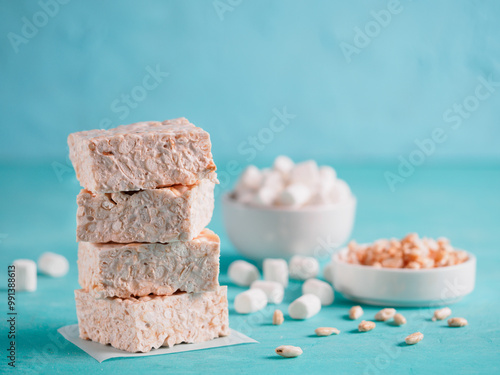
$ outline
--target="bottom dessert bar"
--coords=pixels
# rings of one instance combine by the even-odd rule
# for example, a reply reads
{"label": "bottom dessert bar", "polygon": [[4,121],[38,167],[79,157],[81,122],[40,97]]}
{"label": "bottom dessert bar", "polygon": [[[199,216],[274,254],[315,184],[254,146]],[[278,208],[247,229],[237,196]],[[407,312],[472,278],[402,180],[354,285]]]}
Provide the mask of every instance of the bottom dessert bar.
{"label": "bottom dessert bar", "polygon": [[83,290],[76,290],[75,295],[80,337],[104,344],[110,344],[116,348],[130,352],[145,352],[164,346],[171,346],[182,343],[196,343],[210,340],[222,336],[229,336],[228,316],[227,287],[221,285],[216,291],[199,293],[180,293],[168,296],[148,296],[137,298],[116,298],[96,299]]}

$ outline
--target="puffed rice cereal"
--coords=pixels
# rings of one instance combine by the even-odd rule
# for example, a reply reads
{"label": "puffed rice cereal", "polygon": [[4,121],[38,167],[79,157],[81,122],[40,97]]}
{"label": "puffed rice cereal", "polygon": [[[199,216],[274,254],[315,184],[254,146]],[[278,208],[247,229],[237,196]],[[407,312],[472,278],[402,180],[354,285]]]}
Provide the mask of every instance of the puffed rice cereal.
{"label": "puffed rice cereal", "polygon": [[358,326],[358,331],[361,332],[365,332],[370,331],[374,329],[376,325],[373,321],[367,321],[363,320]]}
{"label": "puffed rice cereal", "polygon": [[447,318],[451,315],[452,312],[450,308],[446,307],[443,308],[435,310],[432,320],[433,321],[439,320],[443,320]]}
{"label": "puffed rice cereal", "polygon": [[303,352],[301,348],[299,347],[292,346],[288,345],[281,345],[275,349],[275,352],[279,355],[286,358],[292,358],[300,356]]}
{"label": "puffed rice cereal", "polygon": [[396,313],[396,310],[393,308],[385,308],[376,313],[375,318],[375,320],[380,321],[386,321],[394,317]]}
{"label": "puffed rice cereal", "polygon": [[416,344],[421,341],[424,337],[424,336],[421,332],[417,332],[410,335],[405,338],[405,341],[407,345],[412,345]]}
{"label": "puffed rice cereal", "polygon": [[281,310],[275,310],[273,316],[273,325],[280,325],[284,322],[284,318],[283,314]]}
{"label": "puffed rice cereal", "polygon": [[358,244],[354,241],[351,241],[348,246],[348,251],[343,260],[349,263],[388,268],[426,269],[431,268],[455,265],[462,263],[469,259],[466,252],[461,250],[455,250],[450,244],[449,240],[445,238],[440,238],[436,240],[428,238],[421,238],[415,233],[410,233],[401,240],[393,239],[381,239],[376,241],[372,244],[362,245]]}
{"label": "puffed rice cereal", "polygon": [[329,336],[333,334],[337,335],[341,333],[340,332],[337,328],[331,327],[320,327],[316,329],[315,332],[317,336]]}
{"label": "puffed rice cereal", "polygon": [[467,319],[459,317],[455,317],[448,320],[448,326],[453,327],[463,327],[467,325],[468,325]]}
{"label": "puffed rice cereal", "polygon": [[349,311],[349,318],[353,320],[355,320],[361,317],[363,314],[364,313],[362,308],[360,307],[362,306],[353,306]]}
{"label": "puffed rice cereal", "polygon": [[402,315],[402,314],[398,313],[394,315],[394,324],[398,326],[400,326],[406,324],[407,322],[406,318]]}

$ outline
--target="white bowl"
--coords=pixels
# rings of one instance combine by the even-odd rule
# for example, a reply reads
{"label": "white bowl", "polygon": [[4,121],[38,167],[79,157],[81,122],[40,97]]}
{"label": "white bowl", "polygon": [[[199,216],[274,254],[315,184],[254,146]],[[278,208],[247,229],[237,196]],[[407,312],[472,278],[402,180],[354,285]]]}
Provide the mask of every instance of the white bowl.
{"label": "white bowl", "polygon": [[319,257],[329,252],[331,255],[331,249],[340,247],[349,239],[354,221],[356,205],[356,200],[354,196],[344,202],[332,205],[314,206],[309,206],[296,209],[279,207],[261,208],[241,203],[232,198],[230,194],[224,194],[223,199],[223,214],[226,231],[231,241],[239,252],[250,259],[259,260],[266,258],[283,258],[287,259],[295,255],[302,255]]}
{"label": "white bowl", "polygon": [[333,284],[335,289],[341,293],[347,298],[361,303],[373,305],[418,307],[443,305],[457,302],[464,296],[472,292],[475,284],[476,262],[476,257],[468,252],[469,259],[465,262],[458,265],[419,270],[405,269],[378,268],[370,266],[352,264],[341,260],[339,255],[346,253],[348,249],[344,248],[332,257]]}

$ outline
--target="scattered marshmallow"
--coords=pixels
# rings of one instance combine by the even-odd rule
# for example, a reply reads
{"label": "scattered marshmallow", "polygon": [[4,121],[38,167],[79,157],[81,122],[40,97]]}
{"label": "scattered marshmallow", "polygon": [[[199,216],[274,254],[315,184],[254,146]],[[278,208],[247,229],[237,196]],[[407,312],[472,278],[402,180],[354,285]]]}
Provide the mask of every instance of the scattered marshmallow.
{"label": "scattered marshmallow", "polygon": [[258,288],[253,288],[239,294],[235,297],[234,304],[235,309],[238,313],[243,314],[247,314],[255,312],[260,310],[267,306],[267,297],[264,291]]}
{"label": "scattered marshmallow", "polygon": [[236,261],[232,262],[228,269],[228,275],[231,281],[237,285],[242,286],[248,286],[260,278],[260,273],[256,266],[245,261],[241,260]]}
{"label": "scattered marshmallow", "polygon": [[305,280],[316,277],[319,272],[319,264],[316,258],[296,255],[290,259],[289,264],[289,269],[290,277],[294,279],[301,280]]}
{"label": "scattered marshmallow", "polygon": [[330,283],[331,284],[333,284],[333,270],[334,266],[333,262],[330,262],[324,267],[323,274],[324,279]]}
{"label": "scattered marshmallow", "polygon": [[287,262],[283,259],[273,259],[269,258],[264,260],[263,265],[263,273],[265,281],[274,281],[280,283],[285,289],[288,285],[289,278]]}
{"label": "scattered marshmallow", "polygon": [[251,288],[256,288],[261,289],[265,293],[267,297],[268,303],[275,304],[279,304],[283,301],[284,295],[284,289],[283,285],[278,282],[274,281],[256,280],[251,284]]}
{"label": "scattered marshmallow", "polygon": [[312,294],[306,294],[293,301],[289,306],[288,311],[291,318],[296,319],[307,319],[317,314],[321,309],[321,300],[316,295]]}
{"label": "scattered marshmallow", "polygon": [[69,269],[69,264],[67,259],[63,256],[55,253],[49,252],[45,252],[39,257],[38,262],[38,269],[44,274],[53,277],[63,277],[68,273]]}
{"label": "scattered marshmallow", "polygon": [[322,306],[327,306],[332,304],[334,300],[334,292],[332,287],[327,283],[323,281],[316,279],[312,278],[304,282],[302,288],[302,292],[304,295],[308,294],[312,294],[317,296],[320,300]]}
{"label": "scattered marshmallow", "polygon": [[295,164],[290,158],[280,155],[275,160],[272,168],[265,168],[261,170],[251,164],[243,172],[236,185],[232,196],[241,203],[263,207],[282,206],[297,208],[310,205],[317,205],[334,204],[351,199],[351,193],[348,185],[343,180],[337,179],[336,171],[331,166],[318,166],[314,159]]}
{"label": "scattered marshmallow", "polygon": [[15,291],[27,291],[32,292],[36,291],[37,287],[37,267],[35,262],[31,260],[27,259],[18,259],[13,262],[15,269]]}
{"label": "scattered marshmallow", "polygon": [[299,207],[304,205],[310,200],[311,196],[311,190],[306,185],[298,183],[293,183],[295,184],[288,185],[281,193],[279,197],[279,204],[286,206]]}

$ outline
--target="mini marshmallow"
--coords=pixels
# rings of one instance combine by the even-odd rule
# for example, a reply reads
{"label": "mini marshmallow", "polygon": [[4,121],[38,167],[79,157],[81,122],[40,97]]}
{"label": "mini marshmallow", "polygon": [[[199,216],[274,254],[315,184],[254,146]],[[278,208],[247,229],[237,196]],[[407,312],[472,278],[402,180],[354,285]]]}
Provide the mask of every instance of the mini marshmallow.
{"label": "mini marshmallow", "polygon": [[333,266],[334,268],[333,262],[330,262],[324,267],[323,274],[324,279],[328,281],[329,283],[333,284]]}
{"label": "mini marshmallow", "polygon": [[319,272],[319,264],[316,258],[296,255],[290,259],[289,264],[289,269],[290,277],[294,279],[301,280],[305,280],[316,277]]}
{"label": "mini marshmallow", "polygon": [[258,190],[254,198],[254,202],[256,205],[263,206],[271,206],[274,202],[276,199],[279,192],[280,191],[269,186],[264,186]]}
{"label": "mini marshmallow", "polygon": [[335,184],[337,177],[336,171],[331,167],[329,166],[322,166],[319,168],[319,172],[320,184],[325,185],[332,186]]}
{"label": "mini marshmallow", "polygon": [[256,266],[252,264],[242,260],[238,260],[231,263],[228,269],[228,275],[231,281],[235,284],[239,286],[248,286],[260,278],[260,273]]}
{"label": "mini marshmallow", "polygon": [[350,189],[348,185],[344,180],[338,179],[337,179],[335,184],[332,189],[331,192],[330,198],[332,203],[336,203],[341,202],[346,200],[350,197],[351,193]]}
{"label": "mini marshmallow", "polygon": [[249,189],[254,190],[258,189],[261,185],[262,181],[262,173],[257,167],[253,165],[249,165],[243,172],[240,177],[238,182],[238,186]]}
{"label": "mini marshmallow", "polygon": [[279,197],[279,203],[285,206],[298,207],[303,205],[309,201],[311,197],[311,190],[304,184],[295,183],[286,187],[281,193]]}
{"label": "mini marshmallow", "polygon": [[320,185],[317,190],[314,196],[310,201],[312,204],[319,205],[332,204],[333,188],[324,185]]}
{"label": "mini marshmallow", "polygon": [[349,187],[344,181],[337,179],[336,170],[329,166],[319,166],[313,159],[296,164],[288,157],[281,155],[275,159],[272,168],[265,168],[261,170],[251,164],[246,168],[235,187],[233,193],[233,198],[244,204],[249,204],[261,207],[284,206],[292,208],[297,208],[309,205],[327,205],[339,203],[352,198]]}
{"label": "mini marshmallow", "polygon": [[264,291],[258,288],[253,288],[239,294],[235,297],[234,304],[235,309],[238,313],[243,314],[247,314],[258,311],[266,307],[267,303],[267,297]]}
{"label": "mini marshmallow", "polygon": [[312,191],[317,187],[320,180],[319,172],[318,167],[316,161],[311,160],[296,164],[290,173],[290,184],[296,183],[301,184],[308,186]]}
{"label": "mini marshmallow", "polygon": [[332,200],[333,194],[333,190],[336,183],[336,173],[334,169],[329,166],[323,166],[319,168],[319,177],[320,179],[314,196],[311,201],[315,204],[329,204],[334,203]]}
{"label": "mini marshmallow", "polygon": [[255,288],[260,289],[265,293],[267,297],[268,303],[274,304],[278,304],[282,302],[284,297],[284,289],[283,285],[278,282],[274,281],[256,280],[251,285],[251,289]]}
{"label": "mini marshmallow", "polygon": [[43,273],[49,276],[54,277],[60,277],[65,276],[68,272],[69,268],[69,264],[67,259],[63,256],[55,253],[50,252],[46,252],[41,255],[38,260],[38,269]]}
{"label": "mini marshmallow", "polygon": [[312,203],[318,205],[326,204],[330,204],[332,203],[333,191],[334,185],[322,184],[320,183],[317,188],[313,197],[311,200]]}
{"label": "mini marshmallow", "polygon": [[289,305],[288,311],[291,318],[296,319],[307,319],[317,314],[321,309],[321,301],[316,295],[312,294],[305,294],[297,299]]}
{"label": "mini marshmallow", "polygon": [[15,291],[27,291],[32,292],[36,291],[37,287],[37,267],[35,262],[31,260],[27,259],[18,259],[13,262],[15,269]]}
{"label": "mini marshmallow", "polygon": [[262,187],[268,187],[273,189],[277,191],[277,192],[281,191],[284,187],[284,181],[282,175],[278,172],[273,170],[267,169],[263,171]]}
{"label": "mini marshmallow", "polygon": [[276,281],[282,285],[286,288],[288,285],[288,267],[287,262],[283,259],[274,259],[268,258],[263,261],[263,273],[265,281]]}
{"label": "mini marshmallow", "polygon": [[334,292],[332,287],[327,283],[323,281],[316,279],[310,279],[305,281],[302,287],[302,293],[305,295],[312,294],[316,296],[320,299],[322,306],[327,306],[332,304],[334,300]]}
{"label": "mini marshmallow", "polygon": [[273,165],[273,169],[281,173],[283,177],[288,176],[294,166],[294,162],[288,157],[283,155],[281,155],[277,157],[276,158]]}

